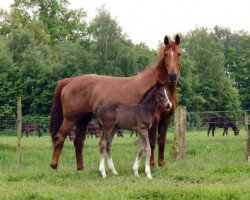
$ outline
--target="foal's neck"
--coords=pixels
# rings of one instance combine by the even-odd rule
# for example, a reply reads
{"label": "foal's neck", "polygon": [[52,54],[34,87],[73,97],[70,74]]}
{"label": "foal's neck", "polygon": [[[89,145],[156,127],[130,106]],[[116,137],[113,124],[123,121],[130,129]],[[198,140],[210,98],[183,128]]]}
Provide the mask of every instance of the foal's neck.
{"label": "foal's neck", "polygon": [[158,103],[157,102],[155,96],[156,89],[154,88],[145,98],[141,103],[141,106],[143,106],[144,110],[150,113],[150,115],[153,115],[156,111]]}

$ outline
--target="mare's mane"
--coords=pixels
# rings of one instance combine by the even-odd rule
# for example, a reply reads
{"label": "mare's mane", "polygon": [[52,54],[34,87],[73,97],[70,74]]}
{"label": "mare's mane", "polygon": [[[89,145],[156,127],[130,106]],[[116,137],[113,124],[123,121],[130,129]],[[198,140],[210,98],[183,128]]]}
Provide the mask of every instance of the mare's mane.
{"label": "mare's mane", "polygon": [[168,51],[171,47],[174,51],[178,45],[173,41],[171,41],[167,46],[161,47],[157,56],[154,63],[150,65],[149,65],[145,68],[140,70],[137,74],[141,73],[148,70],[149,69],[153,67],[158,63],[159,63],[162,58],[162,57],[166,51]]}

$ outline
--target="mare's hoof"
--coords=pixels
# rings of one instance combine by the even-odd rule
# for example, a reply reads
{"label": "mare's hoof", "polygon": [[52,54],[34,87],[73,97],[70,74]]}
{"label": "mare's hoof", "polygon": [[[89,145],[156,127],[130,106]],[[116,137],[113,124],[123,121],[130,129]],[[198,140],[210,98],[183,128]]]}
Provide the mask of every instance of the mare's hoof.
{"label": "mare's hoof", "polygon": [[52,164],[50,165],[53,170],[56,171],[57,171],[58,167],[58,165],[54,165]]}
{"label": "mare's hoof", "polygon": [[77,167],[77,170],[80,171],[84,170],[84,169],[83,165],[82,167]]}
{"label": "mare's hoof", "polygon": [[155,166],[155,161],[153,160],[151,161],[150,162],[150,166]]}
{"label": "mare's hoof", "polygon": [[163,161],[158,161],[158,165],[161,167],[165,165],[165,162]]}

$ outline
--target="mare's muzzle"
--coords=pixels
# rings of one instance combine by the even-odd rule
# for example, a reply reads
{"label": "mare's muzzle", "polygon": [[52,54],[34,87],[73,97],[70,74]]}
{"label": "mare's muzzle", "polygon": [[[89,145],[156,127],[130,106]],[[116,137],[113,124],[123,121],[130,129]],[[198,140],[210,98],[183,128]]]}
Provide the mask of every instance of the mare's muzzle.
{"label": "mare's muzzle", "polygon": [[172,74],[168,74],[168,79],[171,83],[175,83],[177,79],[177,74],[175,73],[170,73]]}

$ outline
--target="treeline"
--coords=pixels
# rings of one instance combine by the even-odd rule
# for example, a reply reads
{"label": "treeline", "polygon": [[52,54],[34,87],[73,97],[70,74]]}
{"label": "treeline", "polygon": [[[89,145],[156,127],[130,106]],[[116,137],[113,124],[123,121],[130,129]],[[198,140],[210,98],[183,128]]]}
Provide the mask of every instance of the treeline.
{"label": "treeline", "polygon": [[[15,0],[10,12],[1,10],[0,15],[0,116],[8,117],[15,116],[16,110],[16,97],[21,95],[23,102],[23,113],[34,115],[49,115],[54,89],[59,80],[68,77],[91,73],[118,76],[132,76],[155,61],[159,50],[152,50],[145,43],[134,44],[123,31],[119,24],[104,7],[99,8],[95,17],[90,23],[86,22],[87,13],[81,9],[74,10],[68,9],[69,2],[65,0]],[[188,110],[196,111],[211,110],[230,110],[249,109],[250,99],[249,95],[250,43],[250,35],[244,31],[232,32],[227,28],[215,27],[213,32],[201,27],[181,36],[182,55],[181,76],[178,89],[180,104],[187,106]]]}

